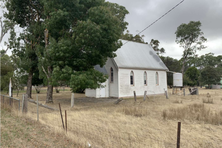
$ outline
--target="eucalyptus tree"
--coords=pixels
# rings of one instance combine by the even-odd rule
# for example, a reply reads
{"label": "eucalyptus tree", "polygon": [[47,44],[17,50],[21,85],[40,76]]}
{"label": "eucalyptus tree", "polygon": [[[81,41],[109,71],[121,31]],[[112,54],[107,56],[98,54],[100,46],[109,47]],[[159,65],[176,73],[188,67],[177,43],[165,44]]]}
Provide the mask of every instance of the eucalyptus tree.
{"label": "eucalyptus tree", "polygon": [[160,57],[160,55],[165,53],[165,49],[163,48],[159,48],[159,46],[160,42],[158,40],[152,39],[151,38],[150,44],[155,51],[156,51],[157,55],[159,55]]}
{"label": "eucalyptus tree", "polygon": [[183,65],[181,70],[183,75],[184,73],[185,65],[187,61],[188,57],[194,56],[197,50],[201,50],[205,48],[207,48],[202,44],[208,40],[203,36],[203,33],[200,28],[201,26],[201,22],[199,21],[191,21],[187,24],[183,23],[177,29],[175,33],[176,35],[176,43],[177,43],[184,49],[182,57],[183,61]]}
{"label": "eucalyptus tree", "polygon": [[114,52],[123,44],[119,40],[128,23],[124,21],[125,16],[128,12],[124,7],[117,4],[110,3],[103,0],[92,1],[80,0],[69,0],[65,1],[59,0],[44,2],[44,11],[45,19],[44,23],[45,27],[45,47],[39,46],[39,51],[38,55],[40,63],[39,64],[39,69],[41,69],[40,75],[47,79],[48,83],[47,102],[53,102],[52,94],[53,86],[59,81],[68,81],[73,92],[76,92],[81,86],[81,89],[88,88],[96,88],[103,82],[106,80],[106,76],[103,75],[95,70],[92,66],[97,65],[103,66],[109,56],[111,58],[115,56]]}
{"label": "eucalyptus tree", "polygon": [[[39,0],[5,0],[5,4],[8,11],[4,16],[12,22],[17,24],[23,29],[23,33],[20,34],[20,36],[16,42],[11,42],[10,45],[12,45],[13,53],[19,57],[22,63],[20,68],[25,70],[28,74],[27,85],[27,89],[26,94],[27,94],[29,98],[31,98],[32,88],[32,81],[33,73],[36,69],[37,68],[38,60],[36,53],[36,46],[41,44],[44,36],[43,37],[42,27],[41,23],[43,22],[42,12],[43,10],[43,6],[41,1]],[[17,41],[17,47],[13,46]],[[19,44],[21,42],[24,44]]]}

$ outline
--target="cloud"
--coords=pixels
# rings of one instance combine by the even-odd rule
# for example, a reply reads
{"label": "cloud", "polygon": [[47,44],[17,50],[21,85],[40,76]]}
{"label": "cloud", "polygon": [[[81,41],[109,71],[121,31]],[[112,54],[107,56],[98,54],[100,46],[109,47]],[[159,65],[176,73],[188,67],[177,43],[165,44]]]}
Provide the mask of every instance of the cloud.
{"label": "cloud", "polygon": [[[188,23],[191,21],[200,21],[202,24],[201,29],[208,41],[207,45],[208,47],[201,52],[197,52],[200,54],[208,53],[208,51],[212,52],[218,55],[222,53],[222,34],[222,12],[221,14],[222,7],[222,0],[200,0],[190,1],[184,0],[184,2],[177,7],[156,23],[141,34],[145,35],[145,41],[149,43],[151,39],[156,39],[160,41],[160,46],[166,48],[166,55],[179,59],[180,59],[182,55],[183,49],[178,46],[175,41],[176,37],[175,33],[177,29],[177,27],[183,23]],[[125,6],[129,13],[126,18],[126,20],[129,24],[128,29],[131,33],[136,34],[142,30],[164,14],[178,3],[181,1],[175,0],[167,0],[169,1],[161,0],[142,0],[138,1],[118,0],[109,0],[110,2],[114,2],[119,4]]]}

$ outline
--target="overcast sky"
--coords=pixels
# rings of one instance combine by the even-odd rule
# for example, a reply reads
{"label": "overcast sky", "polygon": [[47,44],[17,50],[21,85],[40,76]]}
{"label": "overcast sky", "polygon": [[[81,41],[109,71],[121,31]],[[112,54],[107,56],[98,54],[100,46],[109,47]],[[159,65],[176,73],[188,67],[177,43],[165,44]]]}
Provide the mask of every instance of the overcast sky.
{"label": "overcast sky", "polygon": [[[176,39],[175,32],[178,26],[184,23],[188,23],[191,21],[200,21],[202,24],[201,29],[208,41],[206,42],[207,48],[197,53],[200,55],[205,54],[211,52],[217,55],[222,55],[222,0],[184,0],[184,2],[152,26],[143,32],[142,35],[145,35],[145,41],[149,43],[151,39],[156,39],[160,41],[160,47],[165,48],[166,52],[163,56],[168,56],[179,59],[183,56],[182,55],[183,49],[176,44],[175,39]],[[129,24],[128,29],[131,33],[135,35],[153,22],[177,4],[182,0],[137,0],[139,1],[131,0],[108,0],[108,1],[119,4],[125,6],[129,13],[126,17],[126,20]],[[3,43],[1,43],[0,48],[3,48]],[[7,41],[7,35],[4,39],[4,41]]]}
{"label": "overcast sky", "polygon": [[[217,55],[222,55],[222,0],[183,0],[185,1],[152,26],[140,34],[145,35],[144,40],[149,43],[151,39],[156,39],[160,41],[160,47],[165,48],[166,52],[163,56],[168,56],[179,59],[183,56],[182,55],[183,49],[178,46],[175,41],[176,37],[175,32],[177,29],[177,27],[183,23],[188,23],[191,21],[200,21],[202,24],[201,29],[203,32],[205,37],[208,40],[206,44],[207,48],[197,53],[200,55],[205,54],[211,52]],[[137,0],[139,1],[131,0],[108,0],[108,1],[119,4],[126,7],[129,12],[130,13],[126,16],[126,20],[129,24],[127,29],[134,35],[141,31],[165,13],[181,1],[182,0]]]}

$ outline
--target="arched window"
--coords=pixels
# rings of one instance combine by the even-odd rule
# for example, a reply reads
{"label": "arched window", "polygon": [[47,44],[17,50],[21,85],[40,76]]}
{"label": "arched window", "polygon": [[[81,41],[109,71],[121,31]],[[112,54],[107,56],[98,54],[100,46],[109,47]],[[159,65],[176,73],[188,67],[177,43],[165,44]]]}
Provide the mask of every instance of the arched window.
{"label": "arched window", "polygon": [[147,85],[147,74],[148,73],[144,72],[144,85]]}
{"label": "arched window", "polygon": [[156,85],[159,85],[159,76],[157,71],[156,74]]}
{"label": "arched window", "polygon": [[134,85],[134,75],[133,71],[131,71],[130,76],[130,85]]}
{"label": "arched window", "polygon": [[111,66],[110,71],[110,82],[112,83],[114,79],[113,76],[113,68]]}

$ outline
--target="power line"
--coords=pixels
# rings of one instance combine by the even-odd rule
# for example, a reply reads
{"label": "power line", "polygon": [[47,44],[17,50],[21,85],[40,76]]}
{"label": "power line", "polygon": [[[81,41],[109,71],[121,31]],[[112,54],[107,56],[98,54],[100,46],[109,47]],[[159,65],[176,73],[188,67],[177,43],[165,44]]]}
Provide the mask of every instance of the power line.
{"label": "power line", "polygon": [[[173,7],[160,17],[153,22],[141,31],[137,34],[135,35],[139,35],[140,34],[150,27],[161,19],[166,15],[169,13],[174,9],[180,5],[180,4],[184,2],[184,0],[181,1]],[[124,45],[130,41],[128,41],[123,44]]]}

